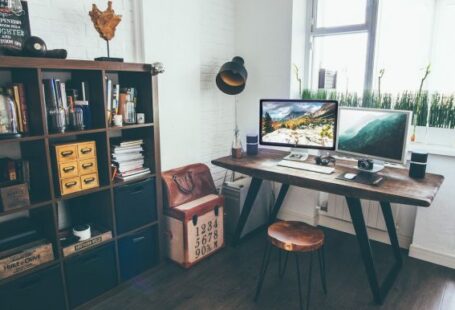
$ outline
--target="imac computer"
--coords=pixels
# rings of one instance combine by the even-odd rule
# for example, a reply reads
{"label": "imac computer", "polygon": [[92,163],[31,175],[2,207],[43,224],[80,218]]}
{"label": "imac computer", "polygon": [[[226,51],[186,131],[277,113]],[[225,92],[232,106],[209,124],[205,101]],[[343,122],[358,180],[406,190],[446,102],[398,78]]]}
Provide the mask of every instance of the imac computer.
{"label": "imac computer", "polygon": [[338,117],[338,102],[327,100],[288,100],[264,99],[260,101],[260,144],[263,145],[288,147],[292,148],[291,154],[284,159],[291,161],[305,161],[309,155],[304,149],[331,150],[335,150],[336,146],[337,121]]}
{"label": "imac computer", "polygon": [[[413,112],[405,111],[376,109],[356,108],[340,108],[339,113],[338,140],[336,149],[338,153],[343,153],[375,162],[366,169],[360,167],[356,167],[363,176],[368,175],[372,177],[384,168],[383,162],[405,164],[406,160],[408,135],[409,130]],[[378,176],[375,177],[379,180]]]}

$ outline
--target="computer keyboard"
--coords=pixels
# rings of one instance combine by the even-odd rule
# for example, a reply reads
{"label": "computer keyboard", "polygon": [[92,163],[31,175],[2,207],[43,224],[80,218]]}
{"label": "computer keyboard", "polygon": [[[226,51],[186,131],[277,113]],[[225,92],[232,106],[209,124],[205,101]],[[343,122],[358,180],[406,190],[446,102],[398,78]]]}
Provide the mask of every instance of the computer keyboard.
{"label": "computer keyboard", "polygon": [[291,161],[285,160],[283,160],[278,163],[278,166],[286,167],[291,168],[302,170],[310,171],[318,173],[327,174],[332,174],[335,170],[336,169],[332,167],[320,166],[316,165],[302,162]]}

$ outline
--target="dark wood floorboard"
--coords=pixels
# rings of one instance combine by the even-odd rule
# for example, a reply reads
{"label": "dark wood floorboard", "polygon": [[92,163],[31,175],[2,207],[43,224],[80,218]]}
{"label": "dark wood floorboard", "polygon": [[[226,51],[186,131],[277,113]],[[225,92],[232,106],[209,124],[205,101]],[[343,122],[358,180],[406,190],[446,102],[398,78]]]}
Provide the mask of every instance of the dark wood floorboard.
{"label": "dark wood floorboard", "polygon": [[[297,283],[294,260],[290,260],[283,280],[278,279],[277,252],[272,253],[272,259],[258,304],[252,301],[264,246],[264,233],[260,232],[240,245],[236,248],[228,247],[189,270],[184,270],[171,263],[166,263],[157,270],[143,274],[130,283],[119,288],[95,304],[88,305],[85,309],[109,310],[166,309],[298,309]],[[455,309],[455,270],[442,267],[407,257],[407,253],[403,252],[405,256],[403,268],[384,305],[379,307],[373,303],[366,276],[355,236],[326,229],[326,253],[328,296],[324,295],[321,288],[318,265],[314,264],[313,275],[313,289],[311,299],[311,309],[358,309],[451,310]],[[383,275],[387,272],[393,261],[393,254],[388,246],[373,241],[373,248],[379,276]],[[303,260],[305,276],[308,265],[307,257]]]}

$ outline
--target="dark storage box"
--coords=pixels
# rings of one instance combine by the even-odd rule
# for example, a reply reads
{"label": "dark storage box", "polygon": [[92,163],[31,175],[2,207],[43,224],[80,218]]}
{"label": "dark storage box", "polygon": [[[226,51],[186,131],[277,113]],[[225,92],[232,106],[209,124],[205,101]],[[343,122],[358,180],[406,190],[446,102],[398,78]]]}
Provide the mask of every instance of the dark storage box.
{"label": "dark storage box", "polygon": [[1,286],[0,287],[0,309],[16,310],[33,309],[60,310],[65,309],[65,303],[63,287],[59,266],[54,266],[49,268],[24,277],[19,278],[13,282],[9,282]]}
{"label": "dark storage box", "polygon": [[120,234],[127,232],[157,220],[156,199],[156,193],[155,178],[151,178],[143,181],[122,186],[115,189],[115,204],[117,228],[117,233]]}
{"label": "dark storage box", "polygon": [[158,231],[156,225],[123,238],[119,242],[119,254],[121,274],[122,281],[127,280],[139,274],[152,267],[158,263]]}
{"label": "dark storage box", "polygon": [[117,282],[116,267],[115,261],[114,244],[112,243],[71,258],[65,264],[65,268],[70,307],[73,308],[84,303],[97,296],[109,290],[115,286]]}

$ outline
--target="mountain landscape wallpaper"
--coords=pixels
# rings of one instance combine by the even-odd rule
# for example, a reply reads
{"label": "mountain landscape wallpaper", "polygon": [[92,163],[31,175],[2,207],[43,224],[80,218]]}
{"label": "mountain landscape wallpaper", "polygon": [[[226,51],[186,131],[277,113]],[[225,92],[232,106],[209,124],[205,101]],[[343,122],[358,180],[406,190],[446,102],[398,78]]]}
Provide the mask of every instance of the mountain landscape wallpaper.
{"label": "mountain landscape wallpaper", "polygon": [[385,158],[392,159],[399,161],[402,159],[402,149],[406,138],[405,136],[407,124],[407,113],[392,113],[376,111],[340,109],[340,115],[338,145],[338,150]]}
{"label": "mountain landscape wallpaper", "polygon": [[336,127],[335,125],[337,113],[337,105],[333,102],[286,102],[262,101],[262,118],[261,122],[262,130],[262,142],[279,144],[312,146],[323,148],[331,148],[335,147],[334,142]]}

